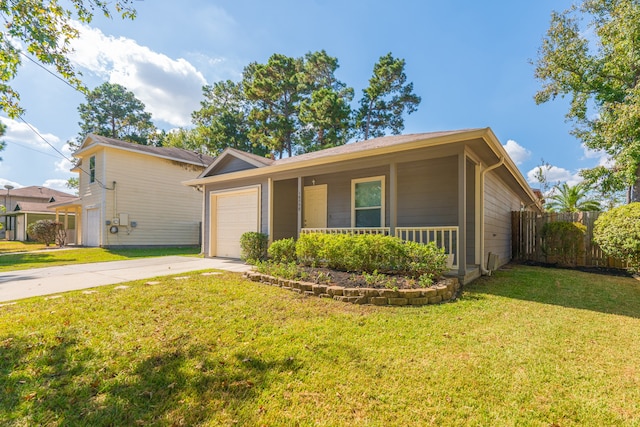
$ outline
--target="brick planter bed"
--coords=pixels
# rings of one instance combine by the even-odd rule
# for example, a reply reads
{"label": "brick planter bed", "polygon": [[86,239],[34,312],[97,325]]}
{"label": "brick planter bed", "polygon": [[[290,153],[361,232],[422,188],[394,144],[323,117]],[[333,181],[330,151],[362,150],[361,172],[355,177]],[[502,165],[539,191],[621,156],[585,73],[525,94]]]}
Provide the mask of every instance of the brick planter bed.
{"label": "brick planter bed", "polygon": [[430,304],[435,304],[452,300],[461,288],[457,278],[447,278],[428,288],[406,289],[356,288],[351,288],[284,279],[255,272],[248,272],[243,275],[253,281],[280,287],[309,296],[315,296],[323,298],[330,298],[339,301],[357,304],[370,304],[380,306],[420,306]]}

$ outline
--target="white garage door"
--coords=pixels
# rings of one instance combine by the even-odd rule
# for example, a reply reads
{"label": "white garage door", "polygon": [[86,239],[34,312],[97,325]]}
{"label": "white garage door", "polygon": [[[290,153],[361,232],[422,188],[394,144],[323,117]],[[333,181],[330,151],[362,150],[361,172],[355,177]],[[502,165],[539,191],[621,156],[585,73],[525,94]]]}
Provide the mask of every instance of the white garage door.
{"label": "white garage door", "polygon": [[212,207],[215,207],[215,224],[212,225],[215,232],[213,238],[215,237],[215,249],[211,255],[222,257],[240,258],[240,238],[242,234],[248,231],[258,231],[258,211],[259,207],[258,198],[258,189],[252,189],[247,191],[225,194],[219,194],[212,197]]}

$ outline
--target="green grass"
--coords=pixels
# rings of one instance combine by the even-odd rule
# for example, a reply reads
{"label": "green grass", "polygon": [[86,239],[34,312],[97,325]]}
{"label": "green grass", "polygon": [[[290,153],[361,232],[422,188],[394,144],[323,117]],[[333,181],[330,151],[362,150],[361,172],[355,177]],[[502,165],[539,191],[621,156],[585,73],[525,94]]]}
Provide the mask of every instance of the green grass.
{"label": "green grass", "polygon": [[47,249],[47,248],[44,244],[33,242],[9,241],[4,240],[0,240],[0,254],[15,252],[26,252]]}
{"label": "green grass", "polygon": [[457,302],[434,306],[398,308],[349,305],[326,299],[308,298],[281,289],[247,281],[231,273],[208,277],[195,272],[185,281],[163,276],[155,286],[132,281],[125,290],[112,285],[98,288],[91,294],[72,292],[55,299],[35,298],[0,307],[0,424],[11,426],[34,425],[123,425],[412,426],[639,426],[640,418],[640,282],[629,278],[609,277],[570,271],[517,266],[470,284]]}
{"label": "green grass", "polygon": [[199,247],[159,247],[153,248],[113,249],[95,248],[61,249],[52,249],[49,251],[11,254],[7,254],[0,256],[0,271],[8,271],[73,264],[90,263],[131,259],[135,258],[165,256],[170,255],[186,255],[193,256],[198,255],[200,251]]}

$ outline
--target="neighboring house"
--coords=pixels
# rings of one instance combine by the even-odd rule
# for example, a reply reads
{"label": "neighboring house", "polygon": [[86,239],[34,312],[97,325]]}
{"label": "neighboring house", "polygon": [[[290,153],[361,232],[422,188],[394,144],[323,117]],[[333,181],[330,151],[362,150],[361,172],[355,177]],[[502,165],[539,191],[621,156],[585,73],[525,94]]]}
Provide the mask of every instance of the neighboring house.
{"label": "neighboring house", "polygon": [[[6,207],[3,220],[3,237],[7,240],[13,240],[24,241],[29,239],[27,231],[29,225],[39,220],[45,219],[56,220],[55,210],[48,207],[51,203],[68,201],[76,197],[67,193],[41,186],[30,186],[28,187],[6,189],[2,193],[2,205]],[[73,217],[71,221],[73,224]]]}
{"label": "neighboring house", "polygon": [[296,236],[309,231],[334,232],[376,232],[395,235],[407,240],[435,241],[453,256],[453,267],[465,283],[479,276],[486,267],[489,253],[498,255],[498,266],[509,261],[511,254],[511,210],[540,210],[539,202],[524,178],[491,130],[479,129],[383,137],[278,160],[271,160],[228,148],[197,178],[184,183],[204,191],[203,251],[207,256],[240,257],[239,237],[245,231],[258,231],[269,235],[270,241]]}
{"label": "neighboring house", "polygon": [[202,194],[180,183],[197,176],[214,160],[210,157],[175,147],[158,147],[141,145],[90,134],[85,139],[73,156],[79,160],[73,171],[79,173],[79,197],[70,202],[53,204],[59,215],[75,213],[78,226],[75,231],[75,241],[84,246],[165,246],[198,245],[200,241],[200,223],[202,216]]}

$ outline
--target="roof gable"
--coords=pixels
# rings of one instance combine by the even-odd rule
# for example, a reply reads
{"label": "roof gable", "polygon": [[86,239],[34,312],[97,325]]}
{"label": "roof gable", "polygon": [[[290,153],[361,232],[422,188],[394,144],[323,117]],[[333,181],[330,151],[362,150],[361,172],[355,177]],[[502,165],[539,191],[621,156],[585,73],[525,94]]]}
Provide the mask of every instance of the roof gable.
{"label": "roof gable", "polygon": [[210,156],[176,147],[160,147],[138,144],[102,136],[93,134],[89,134],[84,140],[79,149],[74,153],[74,157],[82,158],[84,153],[96,146],[110,147],[125,151],[129,151],[188,164],[199,166],[205,168],[215,159]]}
{"label": "roof gable", "polygon": [[250,153],[231,148],[226,148],[202,173],[199,178],[210,176],[220,175],[228,173],[241,171],[268,166],[274,163],[273,160]]}
{"label": "roof gable", "polygon": [[13,211],[16,212],[27,212],[46,213],[50,213],[54,211],[48,207],[48,202],[41,203],[39,202],[29,202],[21,201],[16,203],[16,205]]}

